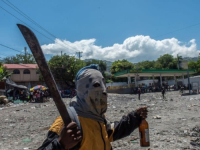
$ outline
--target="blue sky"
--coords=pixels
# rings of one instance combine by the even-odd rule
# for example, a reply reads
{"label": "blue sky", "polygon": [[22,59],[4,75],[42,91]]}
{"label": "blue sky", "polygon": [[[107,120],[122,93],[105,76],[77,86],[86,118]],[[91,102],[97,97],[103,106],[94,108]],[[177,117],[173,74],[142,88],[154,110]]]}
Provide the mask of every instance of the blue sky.
{"label": "blue sky", "polygon": [[[16,25],[18,23],[23,24],[31,28],[37,37],[45,54],[52,55],[60,54],[61,52],[73,55],[78,51],[82,51],[83,55],[82,59],[92,58],[113,61],[121,59],[126,59],[132,62],[148,60],[155,60],[161,55],[168,53],[174,56],[178,54],[184,56],[197,57],[200,49],[200,8],[200,0],[169,0],[167,1],[153,0],[146,1],[142,0],[127,0],[123,1],[119,0],[103,0],[99,1],[95,0],[68,0],[64,1],[50,0],[0,0],[0,44],[4,45],[23,52],[24,46],[28,47],[19,30]],[[50,35],[8,6],[16,7],[42,27],[50,33]],[[10,56],[19,53],[0,45],[0,57]]]}

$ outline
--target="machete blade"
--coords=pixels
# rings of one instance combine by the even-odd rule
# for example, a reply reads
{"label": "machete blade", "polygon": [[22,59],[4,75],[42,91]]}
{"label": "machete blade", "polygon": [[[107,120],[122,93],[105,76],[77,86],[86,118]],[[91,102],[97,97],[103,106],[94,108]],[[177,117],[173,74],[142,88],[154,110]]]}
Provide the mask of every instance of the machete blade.
{"label": "machete blade", "polygon": [[26,41],[37,63],[39,68],[50,91],[52,95],[53,99],[60,114],[62,118],[65,125],[66,126],[71,122],[71,118],[70,118],[65,105],[64,102],[63,102],[57,87],[56,83],[50,70],[47,63],[42,50],[38,41],[35,35],[30,29],[23,25],[19,24],[17,24],[17,25]]}

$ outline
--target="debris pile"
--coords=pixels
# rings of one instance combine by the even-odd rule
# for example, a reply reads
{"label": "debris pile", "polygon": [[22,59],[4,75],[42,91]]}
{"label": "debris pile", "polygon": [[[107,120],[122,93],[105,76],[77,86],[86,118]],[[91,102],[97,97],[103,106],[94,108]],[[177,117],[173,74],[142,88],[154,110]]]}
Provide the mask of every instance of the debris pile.
{"label": "debris pile", "polygon": [[[200,143],[200,127],[199,123],[200,105],[200,95],[186,96],[180,96],[178,92],[171,91],[166,93],[166,100],[161,99],[161,93],[149,93],[141,94],[141,100],[138,100],[138,95],[130,94],[108,94],[108,108],[106,114],[106,118],[108,122],[112,123],[121,119],[123,115],[126,115],[130,112],[137,109],[138,107],[147,106],[149,112],[147,120],[149,125],[150,143],[150,147],[146,148],[144,149],[156,150],[174,150],[191,149],[196,150],[200,149],[199,145]],[[13,149],[20,150],[27,149],[31,150],[36,149],[42,144],[46,137],[49,128],[53,122],[59,115],[56,106],[52,99],[50,99],[45,103],[23,103],[15,104],[11,102],[0,108],[0,150],[6,150]],[[112,145],[114,150],[143,150],[140,146],[139,132],[137,128],[131,135],[119,140],[113,142]],[[65,98],[64,101],[67,106],[69,106],[70,98]]]}
{"label": "debris pile", "polygon": [[9,101],[6,96],[2,95],[0,97],[0,104],[2,104],[7,105],[5,104],[9,103]]}
{"label": "debris pile", "polygon": [[191,141],[190,144],[197,147],[200,147],[200,126],[197,126],[193,128],[190,132]]}

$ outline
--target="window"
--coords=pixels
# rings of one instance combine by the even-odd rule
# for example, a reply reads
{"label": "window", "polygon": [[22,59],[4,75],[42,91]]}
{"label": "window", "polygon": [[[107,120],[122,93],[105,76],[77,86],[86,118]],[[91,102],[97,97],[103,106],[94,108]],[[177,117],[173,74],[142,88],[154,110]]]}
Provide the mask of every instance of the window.
{"label": "window", "polygon": [[13,70],[13,74],[20,74],[20,71],[18,69],[14,69],[16,70]]}
{"label": "window", "polygon": [[23,71],[23,74],[30,74],[30,70],[26,69]]}

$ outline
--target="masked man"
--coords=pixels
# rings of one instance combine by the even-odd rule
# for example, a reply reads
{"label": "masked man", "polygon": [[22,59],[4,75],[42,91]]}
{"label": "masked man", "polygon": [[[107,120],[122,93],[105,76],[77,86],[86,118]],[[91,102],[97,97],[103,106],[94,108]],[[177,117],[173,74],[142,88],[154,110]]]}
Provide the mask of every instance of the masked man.
{"label": "masked man", "polygon": [[147,118],[147,108],[145,107],[140,108],[135,111],[130,112],[127,116],[123,116],[122,119],[111,124],[108,124],[105,117],[105,113],[107,109],[107,94],[106,89],[105,80],[101,73],[98,69],[97,65],[92,64],[83,68],[77,73],[75,81],[76,81],[76,88],[77,96],[73,98],[72,102],[69,104],[75,109],[79,119],[81,126],[81,132],[80,130],[75,122],[71,122],[66,128],[60,116],[54,122],[50,128],[48,133],[47,138],[39,149],[40,150],[76,150],[112,150],[111,142],[118,140],[131,134],[140,124],[143,118]]}

